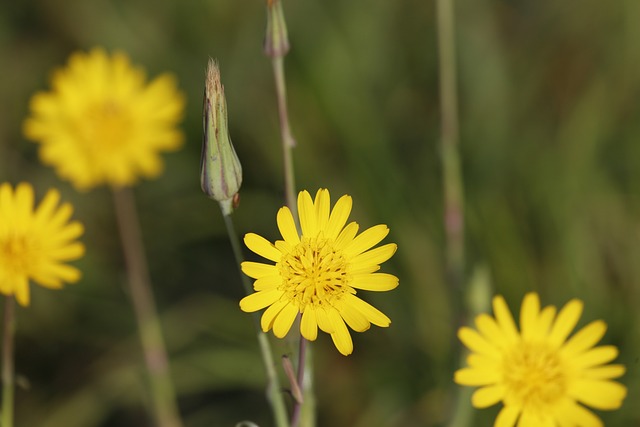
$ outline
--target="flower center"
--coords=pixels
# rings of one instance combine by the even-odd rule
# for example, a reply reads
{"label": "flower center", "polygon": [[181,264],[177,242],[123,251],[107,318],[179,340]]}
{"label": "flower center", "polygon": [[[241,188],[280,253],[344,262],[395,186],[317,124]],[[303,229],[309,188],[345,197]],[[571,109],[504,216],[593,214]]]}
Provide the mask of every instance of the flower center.
{"label": "flower center", "polygon": [[10,234],[0,241],[0,261],[6,271],[10,271],[16,274],[25,274],[30,270],[29,266],[33,264],[33,259],[34,247],[24,235],[12,235]]}
{"label": "flower center", "polygon": [[349,285],[349,276],[347,270],[348,265],[342,252],[334,248],[332,239],[316,238],[304,238],[290,253],[286,254],[278,264],[283,282],[283,288],[291,300],[297,301],[302,312],[307,304],[320,305],[339,299],[345,293],[356,293]]}
{"label": "flower center", "polygon": [[508,389],[507,396],[513,396],[514,402],[531,410],[544,412],[552,404],[566,392],[566,380],[565,371],[556,351],[543,344],[537,343],[521,343],[509,354],[505,355],[503,372],[504,382]]}
{"label": "flower center", "polygon": [[101,155],[105,155],[103,149],[116,148],[126,145],[131,135],[131,120],[127,109],[111,99],[91,105],[85,112],[84,121],[80,125],[80,131],[86,142],[88,147],[95,147],[95,151]]}

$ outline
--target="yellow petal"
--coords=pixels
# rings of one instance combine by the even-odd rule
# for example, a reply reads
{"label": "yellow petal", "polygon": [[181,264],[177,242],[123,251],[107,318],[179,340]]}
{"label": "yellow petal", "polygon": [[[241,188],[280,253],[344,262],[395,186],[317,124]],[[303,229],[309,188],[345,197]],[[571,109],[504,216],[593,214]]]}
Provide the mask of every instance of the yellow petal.
{"label": "yellow petal", "polygon": [[558,347],[563,343],[574,328],[578,322],[583,310],[583,304],[581,300],[573,299],[566,304],[560,311],[552,328],[548,336],[548,340],[547,341],[550,345]]}
{"label": "yellow petal", "polygon": [[60,200],[60,192],[54,189],[48,191],[36,210],[34,216],[34,220],[41,223],[48,222],[52,216],[54,211]]}
{"label": "yellow petal", "polygon": [[282,284],[283,280],[280,275],[273,275],[271,276],[265,276],[258,279],[254,282],[253,286],[254,290],[259,291],[263,291],[270,290],[276,288]]}
{"label": "yellow petal", "polygon": [[252,278],[257,279],[267,276],[271,276],[278,275],[278,270],[276,266],[272,265],[254,262],[249,261],[245,261],[241,263],[241,268],[244,273],[248,276]]}
{"label": "yellow petal", "polygon": [[358,274],[353,276],[351,282],[349,283],[353,288],[371,291],[388,291],[394,289],[398,286],[399,282],[398,277],[385,273],[376,273],[374,274]]}
{"label": "yellow petal", "polygon": [[47,255],[53,259],[61,261],[64,260],[68,261],[71,260],[75,260],[82,257],[85,253],[85,247],[82,243],[76,242],[62,246],[58,248],[48,250]]}
{"label": "yellow petal", "polygon": [[535,333],[533,337],[531,337],[535,340],[541,340],[546,339],[556,313],[556,308],[553,306],[548,306],[541,310],[538,320],[538,323],[535,329]]}
{"label": "yellow petal", "polygon": [[327,313],[333,327],[334,331],[331,335],[334,344],[341,354],[347,356],[353,352],[353,343],[349,332],[340,314],[334,309],[329,309]]}
{"label": "yellow petal", "polygon": [[506,406],[501,409],[498,415],[494,424],[494,427],[513,427],[515,424],[522,409],[518,406]]}
{"label": "yellow petal", "polygon": [[266,239],[254,233],[247,233],[244,238],[244,242],[247,247],[252,251],[257,254],[265,258],[275,262],[279,262],[283,254],[270,242]]}
{"label": "yellow petal", "polygon": [[76,268],[67,264],[51,263],[38,270],[33,276],[33,280],[42,286],[53,289],[60,289],[62,286],[62,281],[69,283],[76,283],[81,277],[81,272]]}
{"label": "yellow petal", "polygon": [[600,419],[592,412],[587,409],[583,406],[578,404],[568,399],[556,410],[556,417],[563,420],[563,422],[568,423],[573,426],[598,427],[604,427],[604,425]]}
{"label": "yellow petal", "polygon": [[483,387],[475,391],[472,396],[472,405],[476,408],[484,408],[489,407],[499,402],[504,398],[505,392],[505,385],[495,385]]}
{"label": "yellow petal", "polygon": [[335,240],[345,225],[352,208],[352,198],[347,195],[343,195],[336,203],[330,215],[326,230],[326,238],[333,239]]}
{"label": "yellow petal", "polygon": [[314,204],[309,193],[306,190],[299,193],[297,202],[298,210],[298,215],[300,220],[300,224],[303,236],[311,238],[317,237],[318,231],[318,223]]}
{"label": "yellow petal", "polygon": [[461,327],[458,332],[458,336],[465,346],[472,351],[498,360],[502,355],[495,345],[489,341],[487,341],[484,337],[474,330],[468,327]]}
{"label": "yellow petal", "polygon": [[312,305],[307,305],[301,319],[300,329],[302,336],[306,339],[310,341],[315,341],[317,337],[318,330],[318,326],[316,318],[315,309]]}
{"label": "yellow petal", "polygon": [[273,323],[273,331],[275,336],[279,338],[284,338],[289,331],[299,312],[298,306],[292,302],[289,302],[280,312],[276,317]]}
{"label": "yellow petal", "polygon": [[520,316],[520,326],[522,334],[523,340],[531,340],[537,333],[536,328],[538,324],[538,317],[540,309],[540,303],[538,295],[535,293],[527,293],[524,298],[522,304]]}
{"label": "yellow petal", "polygon": [[328,189],[319,189],[316,194],[315,198],[314,203],[318,225],[318,230],[325,230],[327,226],[329,220],[330,210],[330,195]]}
{"label": "yellow petal", "polygon": [[240,307],[242,311],[249,312],[254,312],[262,309],[274,303],[283,295],[283,291],[275,289],[274,290],[262,291],[254,293],[243,298],[240,302]]}
{"label": "yellow petal", "polygon": [[280,232],[284,240],[292,247],[300,243],[299,235],[291,212],[288,207],[283,207],[278,210],[277,216],[277,224]]}
{"label": "yellow petal", "polygon": [[454,380],[457,384],[471,386],[484,386],[498,383],[500,380],[500,374],[496,371],[490,371],[482,369],[464,368],[456,371],[454,375]]}
{"label": "yellow petal", "polygon": [[370,322],[380,327],[387,327],[391,324],[391,320],[379,310],[357,297],[351,294],[346,294],[344,297],[344,304],[349,305],[353,308],[357,310],[364,315],[366,319]]}
{"label": "yellow petal", "polygon": [[519,334],[511,313],[503,297],[499,295],[493,298],[493,308],[495,317],[498,324],[509,342],[512,343],[519,339]]}
{"label": "yellow petal", "polygon": [[393,243],[390,243],[368,251],[356,256],[352,259],[352,263],[354,270],[364,266],[378,265],[386,261],[393,256],[397,249],[397,245]]}
{"label": "yellow petal", "polygon": [[275,302],[265,310],[261,318],[261,327],[264,333],[265,332],[269,331],[273,326],[275,319],[285,306],[289,304],[289,300],[285,299],[282,299]]}
{"label": "yellow petal", "polygon": [[341,249],[350,243],[353,239],[357,233],[359,226],[356,222],[351,222],[343,229],[335,240],[334,245],[336,249]]}
{"label": "yellow petal", "polygon": [[606,410],[618,409],[622,403],[627,394],[627,388],[617,382],[605,380],[584,380],[577,380],[572,382],[568,392],[569,395],[584,404],[597,409]]}
{"label": "yellow petal", "polygon": [[486,369],[493,370],[500,369],[501,367],[500,361],[490,357],[476,353],[472,353],[467,356],[467,363],[469,367],[481,369]]}
{"label": "yellow petal", "polygon": [[357,332],[364,332],[370,328],[370,323],[364,315],[354,308],[349,304],[342,304],[339,310],[340,314],[350,328]]}
{"label": "yellow petal", "polygon": [[[618,356],[618,349],[614,346],[600,346],[587,351],[571,358],[572,367],[579,369],[588,368],[608,363]],[[561,349],[561,354],[564,354]]]}
{"label": "yellow petal", "polygon": [[16,300],[19,304],[25,307],[29,305],[30,301],[30,290],[28,280],[20,278],[16,283],[14,287],[14,292]]}
{"label": "yellow petal", "polygon": [[587,369],[582,372],[582,377],[586,379],[599,380],[611,379],[620,377],[625,374],[626,370],[625,366],[618,364],[612,364],[614,365],[609,365],[591,368]]}
{"label": "yellow petal", "polygon": [[574,335],[563,345],[562,350],[567,356],[581,353],[591,348],[599,342],[605,334],[607,328],[606,323],[600,320],[597,320],[592,322],[583,328]]}
{"label": "yellow petal", "polygon": [[388,227],[382,224],[369,228],[356,237],[349,244],[344,247],[344,253],[348,256],[356,256],[368,250],[376,245],[384,239],[388,235],[389,231]]}
{"label": "yellow petal", "polygon": [[478,330],[483,336],[487,340],[494,344],[498,347],[502,349],[509,347],[512,343],[494,319],[494,318],[485,313],[478,315],[475,319],[475,323]]}
{"label": "yellow petal", "polygon": [[319,328],[325,332],[330,334],[334,332],[334,328],[331,322],[327,313],[327,309],[320,307],[316,307],[315,311],[317,323]]}

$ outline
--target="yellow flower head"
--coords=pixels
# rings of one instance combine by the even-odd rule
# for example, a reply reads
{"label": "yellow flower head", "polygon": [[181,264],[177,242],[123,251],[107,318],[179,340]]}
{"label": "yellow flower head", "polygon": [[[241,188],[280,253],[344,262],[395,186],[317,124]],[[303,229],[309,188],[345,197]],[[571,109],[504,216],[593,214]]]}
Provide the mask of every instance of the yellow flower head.
{"label": "yellow flower head", "polygon": [[14,295],[21,305],[27,306],[30,300],[29,279],[49,289],[60,289],[64,282],[77,282],[81,273],[74,267],[68,265],[63,262],[79,259],[84,255],[84,246],[76,240],[83,232],[83,225],[76,221],[69,221],[73,211],[72,206],[66,203],[59,206],[60,194],[55,190],[49,190],[38,207],[34,209],[34,192],[31,185],[24,183],[19,184],[14,191],[8,183],[3,183],[0,187],[0,292],[6,295]]}
{"label": "yellow flower head", "polygon": [[458,370],[455,374],[457,384],[480,387],[472,396],[473,407],[484,408],[502,401],[504,405],[497,418],[494,425],[498,427],[534,427],[573,426],[590,427],[603,426],[602,421],[583,405],[602,410],[611,410],[619,408],[627,393],[626,387],[612,380],[624,375],[625,367],[618,364],[607,364],[617,357],[618,351],[615,346],[595,346],[605,333],[607,324],[600,320],[592,322],[568,338],[580,318],[584,304],[576,299],[570,301],[556,314],[556,307],[550,306],[541,309],[538,294],[528,293],[523,300],[520,316],[520,331],[518,331],[504,299],[497,295],[493,300],[494,318],[484,313],[475,318],[476,330],[466,327],[460,328],[458,335],[462,342],[472,351],[467,360],[469,367]]}
{"label": "yellow flower head", "polygon": [[55,168],[60,177],[69,180],[79,189],[87,189],[103,184],[115,186],[127,186],[136,183],[139,177],[154,177],[160,174],[163,167],[160,152],[178,149],[182,144],[184,135],[175,127],[183,115],[184,101],[182,94],[177,90],[175,78],[168,74],[162,75],[146,85],[144,71],[131,65],[127,56],[122,53],[115,53],[109,57],[103,49],[95,48],[88,53],[80,52],[72,54],[66,67],[57,71],[52,78],[52,91],[35,94],[30,101],[31,116],[25,121],[24,130],[26,137],[41,144],[39,154],[42,162]]}
{"label": "yellow flower head", "polygon": [[359,226],[354,221],[345,226],[352,207],[352,198],[347,195],[341,196],[331,212],[329,191],[321,188],[313,201],[308,191],[299,192],[298,207],[302,236],[298,233],[291,211],[286,207],[281,208],[277,215],[277,224],[283,239],[272,243],[253,233],[246,234],[244,241],[248,248],[259,255],[275,263],[275,265],[252,262],[242,262],[242,271],[256,280],[253,288],[258,291],[240,300],[240,308],[246,312],[254,312],[269,306],[260,319],[263,331],[273,330],[275,336],[282,338],[287,334],[298,314],[302,313],[300,330],[303,337],[312,341],[316,339],[318,328],[330,334],[338,350],[345,356],[353,352],[353,343],[346,325],[358,332],[366,331],[372,323],[381,327],[388,327],[391,322],[387,316],[355,295],[357,289],[375,291],[388,291],[398,286],[398,279],[392,275],[375,271],[396,252],[397,245],[392,243],[371,249],[385,238],[389,231],[386,225],[377,225],[356,236]]}

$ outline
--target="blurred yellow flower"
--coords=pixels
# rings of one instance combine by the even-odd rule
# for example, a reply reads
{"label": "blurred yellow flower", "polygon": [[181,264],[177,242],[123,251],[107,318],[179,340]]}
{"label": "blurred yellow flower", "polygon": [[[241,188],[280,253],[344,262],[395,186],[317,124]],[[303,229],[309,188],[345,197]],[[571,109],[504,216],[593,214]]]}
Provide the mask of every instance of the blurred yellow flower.
{"label": "blurred yellow flower", "polygon": [[69,221],[73,211],[72,206],[66,202],[59,206],[60,194],[55,190],[49,190],[38,207],[34,209],[34,191],[30,184],[22,183],[18,185],[14,192],[8,183],[3,183],[0,187],[0,292],[6,295],[15,295],[17,302],[26,307],[30,300],[29,279],[44,287],[52,289],[61,289],[64,282],[77,282],[80,277],[80,271],[64,262],[78,259],[84,255],[84,246],[76,240],[83,232],[83,225],[76,221]]}
{"label": "blurred yellow flower", "polygon": [[52,91],[35,94],[30,101],[31,116],[25,121],[24,130],[26,137],[41,144],[39,154],[42,162],[55,168],[61,178],[69,180],[79,189],[88,189],[105,183],[117,187],[135,184],[140,177],[155,177],[161,173],[163,165],[159,152],[179,149],[183,142],[183,135],[176,127],[182,117],[185,102],[182,94],[178,91],[175,78],[168,74],[161,75],[147,85],[144,71],[131,65],[127,56],[119,51],[109,56],[102,48],[96,48],[87,53],[79,52],[72,54],[66,67],[55,72],[52,79]]}
{"label": "blurred yellow flower", "polygon": [[618,349],[614,346],[595,346],[605,333],[607,325],[602,321],[593,321],[569,338],[582,313],[583,303],[576,299],[570,301],[556,314],[556,307],[550,306],[541,309],[538,294],[528,293],[523,300],[520,316],[520,331],[518,331],[504,299],[498,295],[492,300],[495,318],[483,313],[475,318],[476,330],[466,327],[460,328],[458,335],[462,342],[472,351],[467,360],[469,367],[458,370],[455,374],[455,380],[458,384],[481,387],[472,395],[472,405],[477,408],[484,408],[502,401],[504,405],[493,425],[501,427],[513,427],[516,423],[520,427],[569,426],[594,427],[603,425],[602,421],[583,405],[602,410],[611,410],[619,408],[627,393],[626,387],[610,379],[621,377],[625,371],[624,365],[607,364],[618,356]]}
{"label": "blurred yellow flower", "polygon": [[253,285],[256,292],[242,299],[239,305],[244,312],[254,312],[269,306],[261,317],[261,328],[266,332],[272,328],[276,337],[282,338],[287,334],[298,314],[302,313],[300,330],[303,337],[312,341],[316,339],[318,328],[330,334],[338,350],[345,356],[353,352],[353,343],[346,325],[355,331],[362,332],[369,329],[371,323],[381,327],[388,327],[391,322],[389,318],[374,307],[355,296],[357,289],[373,291],[388,291],[398,286],[398,277],[384,273],[377,273],[380,264],[386,261],[395,253],[397,246],[392,243],[371,249],[385,238],[389,231],[386,225],[379,225],[369,228],[356,237],[359,226],[354,221],[345,226],[352,207],[352,198],[347,195],[341,197],[331,212],[329,190],[319,189],[313,201],[308,191],[299,192],[298,207],[302,236],[298,233],[291,211],[286,207],[281,208],[277,215],[277,223],[284,240],[277,240],[274,245],[262,237],[252,233],[246,235],[244,241],[248,248],[257,254],[275,263],[275,265],[252,262],[242,262],[242,271],[256,280]]}

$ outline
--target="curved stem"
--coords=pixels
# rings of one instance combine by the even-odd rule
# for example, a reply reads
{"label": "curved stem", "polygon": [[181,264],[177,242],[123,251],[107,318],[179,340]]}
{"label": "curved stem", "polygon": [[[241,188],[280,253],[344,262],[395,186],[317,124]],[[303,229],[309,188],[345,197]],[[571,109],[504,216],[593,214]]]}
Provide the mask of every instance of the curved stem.
{"label": "curved stem", "polygon": [[140,338],[146,366],[148,372],[154,417],[158,427],[182,427],[177,404],[177,398],[170,375],[168,358],[160,321],[157,311],[152,290],[133,191],[129,188],[114,189],[112,191],[114,200],[116,216],[123,249],[132,303],[138,326]]}
{"label": "curved stem", "polygon": [[[274,361],[272,349],[267,335],[261,329],[259,319],[257,314],[253,313],[252,317],[256,328],[258,341],[268,380],[267,393],[268,399],[271,405],[277,427],[289,427],[288,415]],[[252,285],[248,277],[241,271],[240,266],[244,259],[242,253],[239,239],[232,220],[231,215],[225,215],[222,208],[225,225],[232,248],[236,263],[239,269],[242,284],[246,294],[249,295],[253,293]]]}

